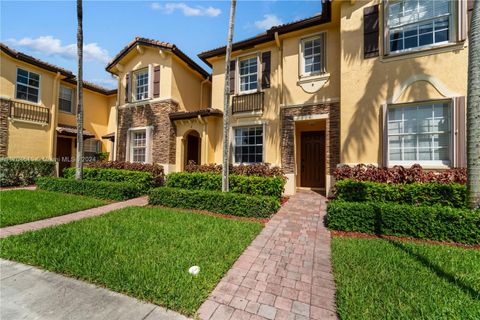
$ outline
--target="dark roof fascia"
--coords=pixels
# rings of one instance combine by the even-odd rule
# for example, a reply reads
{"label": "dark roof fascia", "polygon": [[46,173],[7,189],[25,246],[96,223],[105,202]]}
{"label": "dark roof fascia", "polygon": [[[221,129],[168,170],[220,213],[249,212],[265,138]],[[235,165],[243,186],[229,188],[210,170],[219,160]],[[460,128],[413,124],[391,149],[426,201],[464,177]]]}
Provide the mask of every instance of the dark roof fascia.
{"label": "dark roof fascia", "polygon": [[223,112],[221,110],[210,108],[206,109],[205,109],[189,112],[178,112],[170,113],[169,116],[170,120],[184,120],[189,119],[198,118],[198,116],[202,117],[213,116],[219,117],[223,116]]}
{"label": "dark roof fascia", "polygon": [[0,42],[1,51],[14,58],[21,61],[34,65],[38,67],[54,73],[59,73],[68,78],[75,76],[72,72],[65,69],[43,61],[10,48],[4,44]]}
{"label": "dark roof fascia", "polygon": [[187,64],[190,68],[196,71],[202,75],[205,79],[209,78],[210,74],[178,48],[176,45],[167,43],[163,44],[157,41],[152,40],[143,38],[137,38],[118,53],[112,61],[106,66],[106,71],[112,73],[111,69],[133,49],[138,45],[150,47],[159,48],[171,51]]}
{"label": "dark roof fascia", "polygon": [[[300,30],[314,26],[331,22],[331,1],[326,1],[322,3],[322,12],[321,14],[298,21],[272,27],[265,32],[257,36],[237,42],[232,45],[232,51],[248,49],[256,45],[275,40],[275,32],[280,35]],[[226,46],[225,46],[203,52],[197,55],[201,60],[211,67],[213,66],[209,63],[207,59],[217,56],[225,55],[226,51]]]}

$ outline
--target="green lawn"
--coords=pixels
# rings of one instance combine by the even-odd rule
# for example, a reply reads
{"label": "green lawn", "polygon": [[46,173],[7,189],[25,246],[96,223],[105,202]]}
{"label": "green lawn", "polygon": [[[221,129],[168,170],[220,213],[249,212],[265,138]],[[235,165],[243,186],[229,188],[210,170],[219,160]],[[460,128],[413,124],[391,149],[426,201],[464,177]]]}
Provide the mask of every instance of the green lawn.
{"label": "green lawn", "polygon": [[[264,226],[255,222],[232,220],[188,212],[182,212],[171,209],[130,207],[101,216],[7,238],[0,241],[1,248],[0,257],[39,266],[49,270],[80,278],[141,299],[155,303],[191,316],[198,308],[232,264]],[[200,266],[201,270],[198,276],[194,277],[188,273],[188,268],[194,265]]]}
{"label": "green lawn", "polygon": [[337,286],[337,310],[342,319],[480,319],[480,250],[466,249],[455,247],[376,239],[360,239],[335,237],[332,243],[332,256],[335,279]]}
{"label": "green lawn", "polygon": [[105,201],[87,197],[46,191],[34,190],[9,190],[7,191],[0,191],[0,227],[4,227],[44,219],[103,205],[107,203]]}

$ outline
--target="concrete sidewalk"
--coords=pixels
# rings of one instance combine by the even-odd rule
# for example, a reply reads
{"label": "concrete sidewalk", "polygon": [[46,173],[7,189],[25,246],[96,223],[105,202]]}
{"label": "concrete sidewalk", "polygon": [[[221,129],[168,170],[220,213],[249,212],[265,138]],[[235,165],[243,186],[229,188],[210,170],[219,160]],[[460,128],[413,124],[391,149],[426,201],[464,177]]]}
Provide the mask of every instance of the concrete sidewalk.
{"label": "concrete sidewalk", "polygon": [[47,320],[63,319],[78,320],[89,319],[94,320],[98,319],[139,320],[188,320],[184,316],[153,304],[142,302],[136,299],[117,293],[77,280],[22,264],[0,259],[0,273],[1,277],[0,284],[0,319],[10,320],[23,319]]}

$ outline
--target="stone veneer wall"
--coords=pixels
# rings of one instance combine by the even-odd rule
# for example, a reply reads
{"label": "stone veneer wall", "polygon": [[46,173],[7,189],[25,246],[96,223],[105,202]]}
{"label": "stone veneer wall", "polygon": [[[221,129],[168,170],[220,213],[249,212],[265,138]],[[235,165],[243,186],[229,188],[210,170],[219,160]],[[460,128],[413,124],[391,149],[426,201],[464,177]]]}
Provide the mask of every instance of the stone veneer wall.
{"label": "stone veneer wall", "polygon": [[294,116],[303,116],[324,114],[328,114],[329,116],[326,122],[326,170],[327,174],[332,175],[336,167],[340,161],[340,103],[329,103],[324,104],[283,108],[281,112],[282,125],[281,134],[281,158],[283,170],[287,173],[295,173],[295,162],[294,141],[295,133]]}
{"label": "stone veneer wall", "polygon": [[8,152],[8,133],[9,121],[8,121],[10,105],[11,104],[10,100],[2,99],[0,99],[0,157],[6,157]]}
{"label": "stone veneer wall", "polygon": [[177,111],[178,107],[177,103],[171,100],[167,100],[156,103],[123,108],[118,110],[118,130],[117,135],[118,139],[117,150],[117,160],[122,161],[126,161],[126,149],[128,129],[138,127],[153,126],[152,157],[153,163],[170,164],[175,164],[175,159],[176,155],[175,148],[175,129],[174,125],[169,118],[169,113]]}

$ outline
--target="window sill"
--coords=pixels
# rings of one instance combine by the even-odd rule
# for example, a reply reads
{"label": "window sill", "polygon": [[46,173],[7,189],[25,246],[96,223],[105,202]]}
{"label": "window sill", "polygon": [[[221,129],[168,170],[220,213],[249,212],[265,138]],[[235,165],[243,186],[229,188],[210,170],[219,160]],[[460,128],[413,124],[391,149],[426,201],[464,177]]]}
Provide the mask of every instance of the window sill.
{"label": "window sill", "polygon": [[301,76],[298,82],[297,83],[305,92],[310,93],[314,93],[321,89],[329,80],[330,78],[330,73],[322,73],[324,74],[305,76]]}
{"label": "window sill", "polygon": [[423,169],[432,170],[443,170],[450,169],[451,167],[450,163],[437,163],[413,162],[415,163],[410,162],[404,163],[398,162],[388,163],[388,168],[392,168],[395,166],[402,166],[406,168],[410,168],[411,167],[415,164],[419,164]]}
{"label": "window sill", "polygon": [[456,42],[444,44],[436,46],[432,46],[408,51],[398,52],[391,53],[387,55],[382,55],[380,60],[383,62],[387,62],[413,58],[442,53],[454,51],[459,50],[466,49],[465,42]]}
{"label": "window sill", "polygon": [[76,114],[75,113],[62,110],[59,110],[59,112],[64,114],[71,115],[75,116]]}

